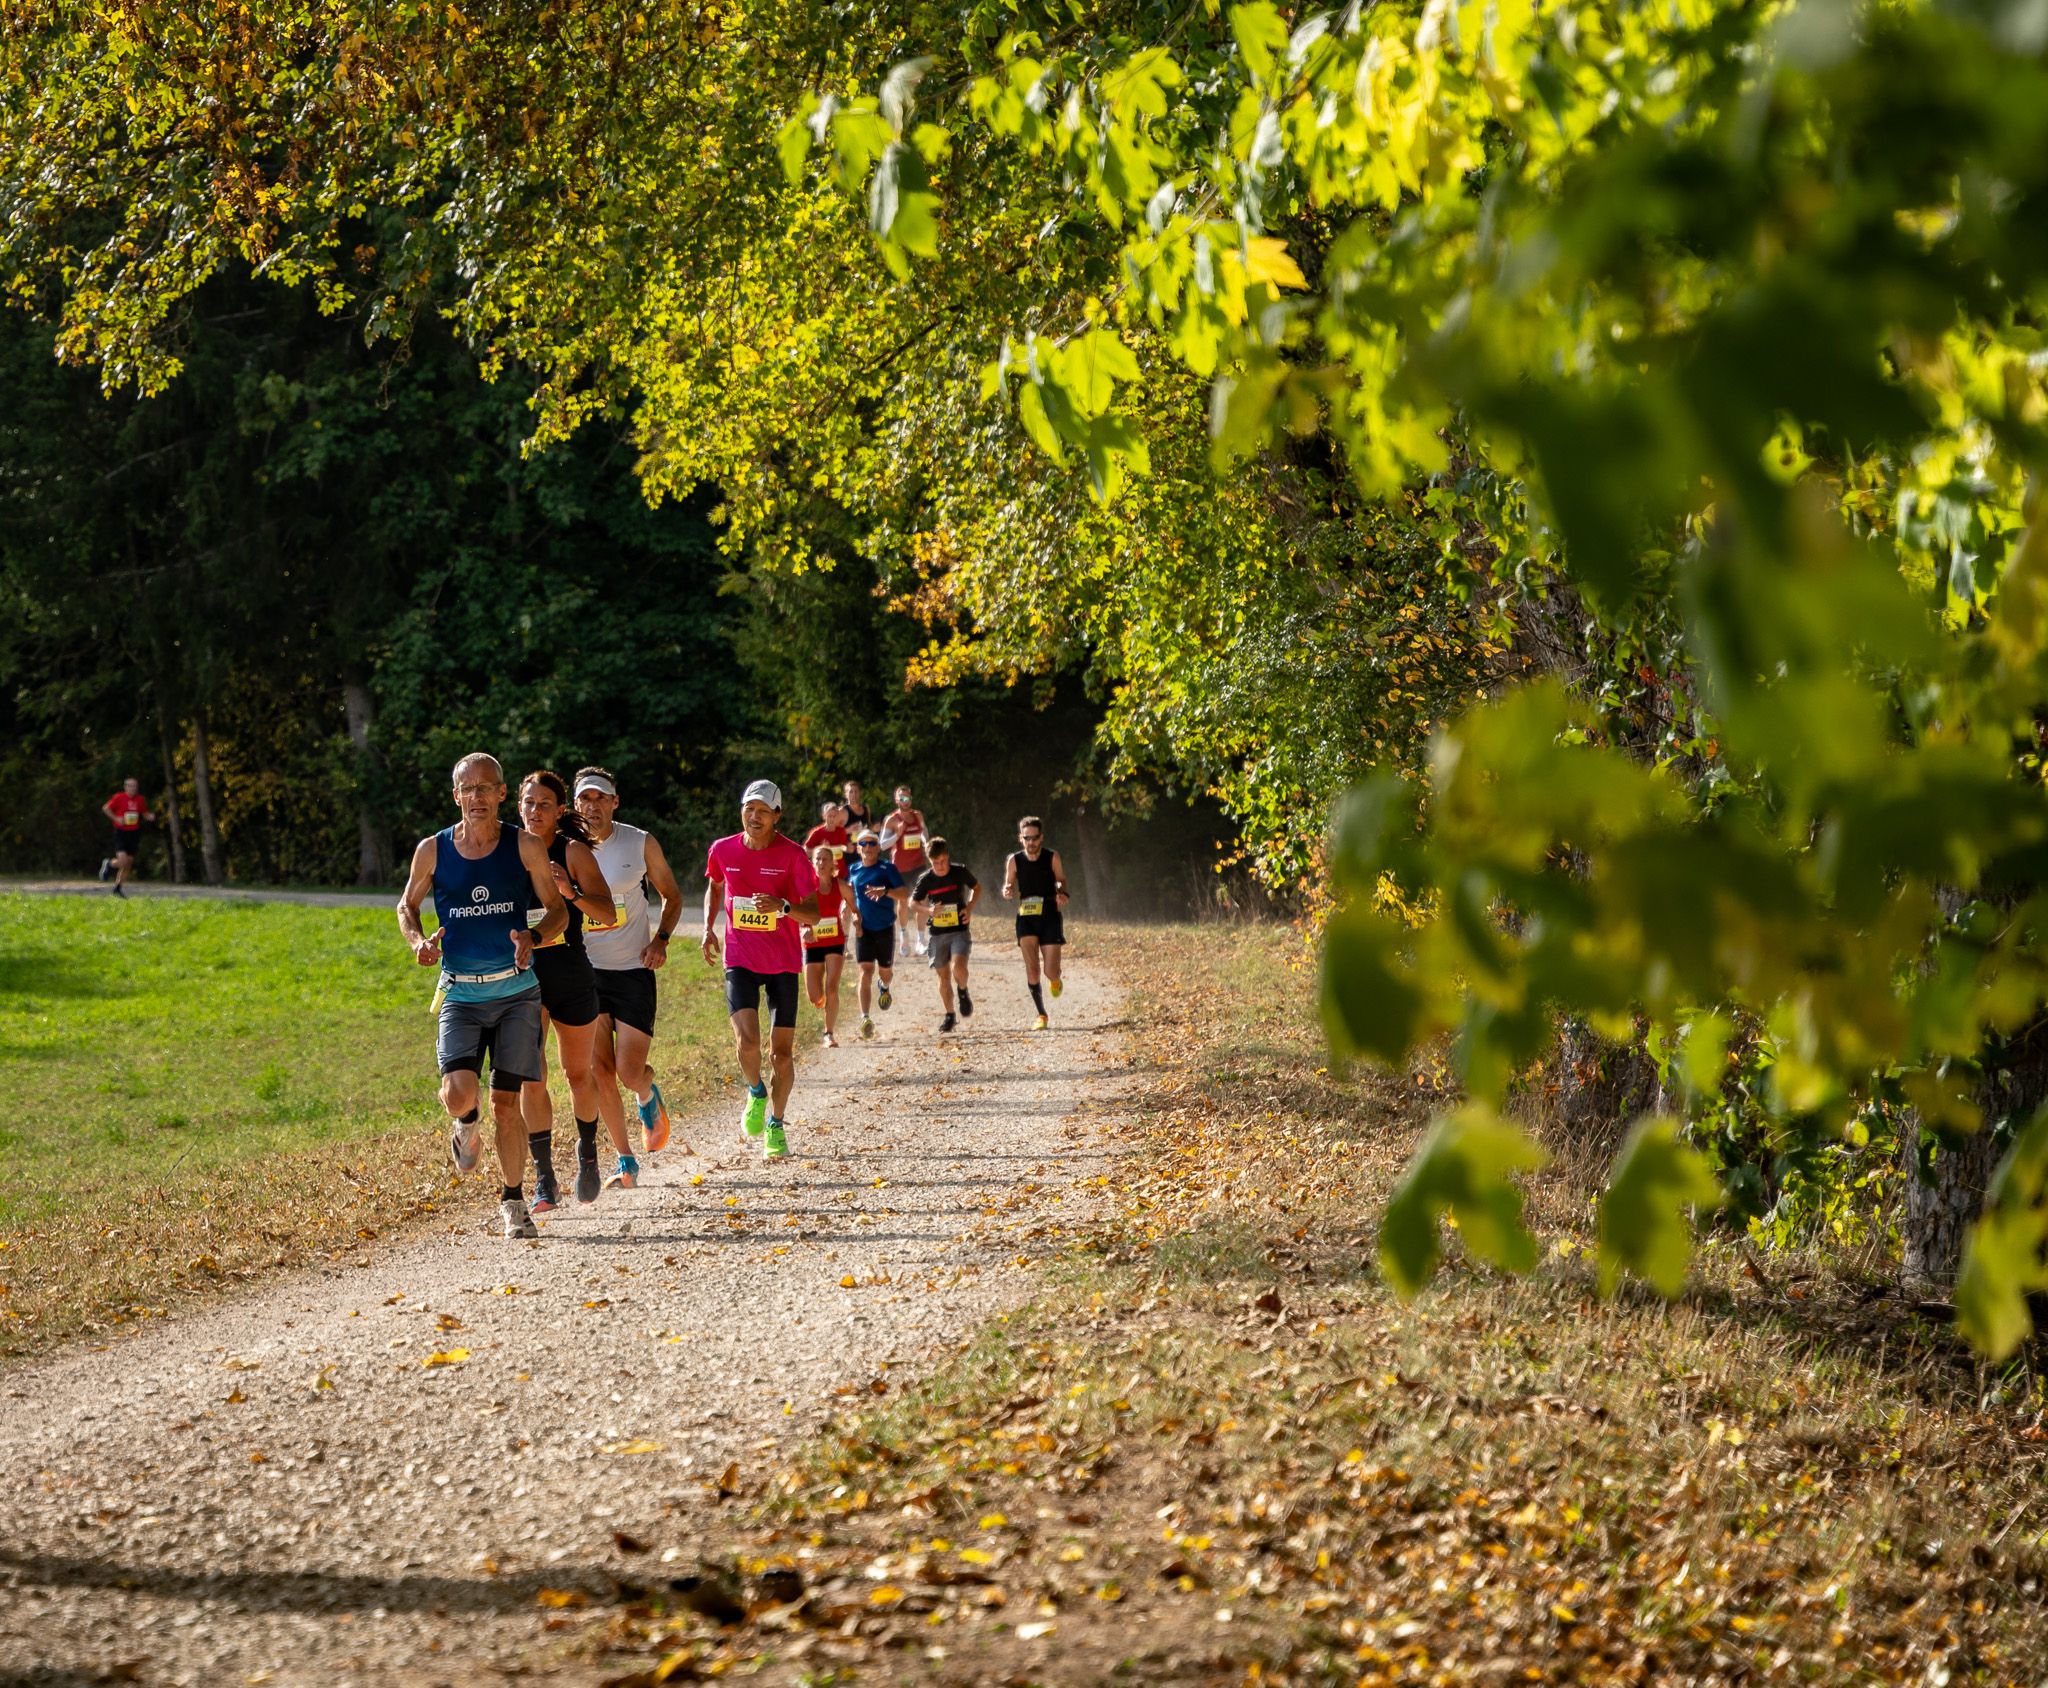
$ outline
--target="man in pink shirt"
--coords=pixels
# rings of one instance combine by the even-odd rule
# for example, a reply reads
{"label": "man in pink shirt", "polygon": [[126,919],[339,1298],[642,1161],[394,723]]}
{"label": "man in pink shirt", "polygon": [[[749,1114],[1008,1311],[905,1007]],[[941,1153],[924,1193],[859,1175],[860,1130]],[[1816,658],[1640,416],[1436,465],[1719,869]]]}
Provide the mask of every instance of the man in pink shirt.
{"label": "man in pink shirt", "polygon": [[[722,943],[727,1001],[741,1067],[750,1091],[741,1126],[748,1141],[761,1139],[766,1160],[784,1159],[788,1153],[784,1113],[793,1084],[795,1031],[803,962],[800,926],[818,916],[818,879],[805,850],[777,830],[783,807],[778,786],[759,779],[747,787],[742,800],[742,832],[715,841],[708,851],[702,946],[706,961],[717,965],[721,954],[720,909],[727,914]],[[764,1085],[761,1072],[760,1000],[765,992],[771,1013],[772,1079]]]}

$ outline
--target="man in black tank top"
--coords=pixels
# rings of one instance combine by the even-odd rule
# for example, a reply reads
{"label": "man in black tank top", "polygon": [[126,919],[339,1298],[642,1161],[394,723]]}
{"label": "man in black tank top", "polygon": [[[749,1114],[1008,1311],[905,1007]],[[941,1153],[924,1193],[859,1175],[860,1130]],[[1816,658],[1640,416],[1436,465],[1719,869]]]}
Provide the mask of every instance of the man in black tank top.
{"label": "man in black tank top", "polygon": [[1061,957],[1064,944],[1063,911],[1069,899],[1067,879],[1058,852],[1045,847],[1042,822],[1038,816],[1025,816],[1019,823],[1020,850],[1008,857],[1001,894],[1005,899],[1017,902],[1016,934],[1025,965],[1027,984],[1036,1011],[1035,1030],[1049,1029],[1040,968],[1054,998],[1062,994]]}

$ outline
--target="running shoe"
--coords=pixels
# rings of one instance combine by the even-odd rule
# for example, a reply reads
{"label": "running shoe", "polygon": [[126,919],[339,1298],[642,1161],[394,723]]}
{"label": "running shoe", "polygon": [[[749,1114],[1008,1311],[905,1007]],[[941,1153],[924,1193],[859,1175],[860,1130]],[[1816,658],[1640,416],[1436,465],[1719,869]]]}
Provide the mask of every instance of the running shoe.
{"label": "running shoe", "polygon": [[948,1033],[954,1031],[956,1027],[956,1017],[954,1013],[949,1011],[943,1016],[939,1029],[941,1033]]}
{"label": "running shoe", "polygon": [[474,1169],[480,1157],[481,1139],[478,1123],[457,1121],[451,1132],[449,1147],[452,1161],[458,1173],[465,1175]]}
{"label": "running shoe", "polygon": [[604,1180],[603,1189],[631,1189],[637,1187],[637,1169],[629,1169],[621,1165],[611,1176]]}
{"label": "running shoe", "polygon": [[655,1153],[665,1148],[670,1138],[671,1130],[669,1115],[657,1084],[650,1083],[651,1094],[648,1103],[636,1103],[643,1130],[645,1148],[648,1153]]}
{"label": "running shoe", "polygon": [[767,1122],[764,1133],[763,1150],[765,1160],[779,1160],[787,1157],[788,1149],[784,1124],[779,1120],[772,1119]]}
{"label": "running shoe", "polygon": [[966,986],[962,985],[958,990],[959,1014],[961,1018],[971,1017],[974,1011],[971,996]]}
{"label": "running shoe", "polygon": [[594,1145],[586,1157],[579,1143],[578,1169],[576,1197],[580,1204],[587,1205],[595,1202],[599,1197],[602,1187],[599,1163]]}
{"label": "running shoe", "polygon": [[1056,999],[1062,994],[1063,986],[1061,980],[1050,980],[1049,987],[1051,996]]}
{"label": "running shoe", "polygon": [[531,1214],[536,1217],[552,1212],[559,1204],[560,1193],[552,1166],[537,1174],[535,1184],[535,1195],[530,1207]]}
{"label": "running shoe", "polygon": [[878,999],[878,1007],[883,1010],[888,1010],[892,1004],[892,997],[890,988],[886,983],[879,986]]}
{"label": "running shoe", "polygon": [[768,1119],[768,1097],[765,1089],[757,1095],[750,1090],[742,1116],[742,1129],[744,1137],[750,1141],[762,1135]]}
{"label": "running shoe", "polygon": [[823,1038],[823,1047],[836,1049],[840,1046],[835,1034],[826,1031]]}
{"label": "running shoe", "polygon": [[501,1203],[501,1216],[503,1235],[508,1239],[514,1240],[538,1238],[540,1234],[524,1201],[517,1198],[506,1198]]}
{"label": "running shoe", "polygon": [[125,900],[126,895],[124,887],[117,881],[111,887],[113,894]]}
{"label": "running shoe", "polygon": [[1044,1031],[1049,1029],[1048,1017],[1041,1013],[1035,1019],[1033,1029],[1037,1031]]}
{"label": "running shoe", "polygon": [[864,1039],[872,1039],[875,1035],[874,1023],[871,1017],[863,1015],[860,1022],[859,1035]]}
{"label": "running shoe", "polygon": [[102,859],[97,877],[101,883],[107,882],[112,876],[114,863],[109,859]]}

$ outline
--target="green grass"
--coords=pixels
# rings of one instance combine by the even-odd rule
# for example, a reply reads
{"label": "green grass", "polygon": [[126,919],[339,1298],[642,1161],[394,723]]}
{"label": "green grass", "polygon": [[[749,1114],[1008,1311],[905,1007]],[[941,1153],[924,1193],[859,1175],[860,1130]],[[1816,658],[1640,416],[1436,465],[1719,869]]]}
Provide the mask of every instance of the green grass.
{"label": "green grass", "polygon": [[[205,1284],[380,1234],[396,1213],[430,1208],[444,1180],[429,973],[411,961],[387,904],[361,910],[233,902],[0,895],[0,1062],[10,1074],[10,1105],[0,1137],[8,1174],[0,1183],[0,1315],[0,1351],[22,1348],[168,1298],[179,1283]],[[687,954],[664,973],[655,1059],[673,1109],[686,1110],[712,1090],[730,1062],[725,1012],[715,978]],[[567,1126],[566,1092],[556,1074],[558,1123]],[[150,1274],[131,1263],[153,1256]]]}

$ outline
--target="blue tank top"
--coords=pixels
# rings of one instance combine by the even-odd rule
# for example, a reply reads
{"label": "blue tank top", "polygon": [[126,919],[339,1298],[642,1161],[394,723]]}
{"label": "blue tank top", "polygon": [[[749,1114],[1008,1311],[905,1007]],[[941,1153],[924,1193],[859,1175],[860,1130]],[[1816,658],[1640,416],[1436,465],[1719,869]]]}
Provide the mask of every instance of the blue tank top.
{"label": "blue tank top", "polygon": [[[438,833],[433,889],[435,907],[442,928],[442,969],[449,974],[490,974],[514,967],[513,932],[525,929],[532,879],[521,860],[519,828],[502,825],[496,849],[482,859],[465,858],[456,848],[453,826]],[[456,1001],[492,1001],[537,988],[532,971],[525,970],[489,984],[448,983],[447,998]]]}

